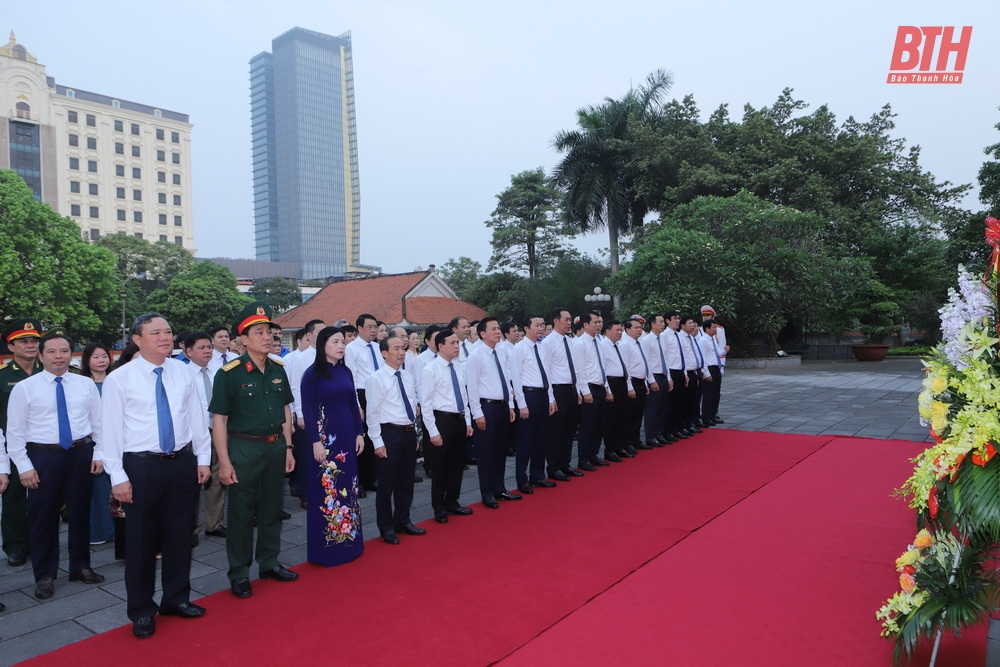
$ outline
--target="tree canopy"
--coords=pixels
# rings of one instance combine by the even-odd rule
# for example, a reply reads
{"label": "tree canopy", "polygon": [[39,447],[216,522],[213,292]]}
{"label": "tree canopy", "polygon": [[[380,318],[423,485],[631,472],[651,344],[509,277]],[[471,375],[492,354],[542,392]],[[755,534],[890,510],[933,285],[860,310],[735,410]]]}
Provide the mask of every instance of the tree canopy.
{"label": "tree canopy", "polygon": [[302,292],[300,287],[295,283],[283,277],[276,276],[260,280],[250,288],[249,293],[254,299],[266,303],[274,310],[275,314],[279,314],[302,303]]}
{"label": "tree canopy", "polygon": [[252,297],[239,292],[234,274],[227,268],[205,260],[194,265],[191,269],[174,277],[167,289],[154,291],[146,300],[145,310],[158,312],[166,318],[174,331],[191,330],[204,330],[217,325],[231,327],[235,316],[243,306],[252,301]]}

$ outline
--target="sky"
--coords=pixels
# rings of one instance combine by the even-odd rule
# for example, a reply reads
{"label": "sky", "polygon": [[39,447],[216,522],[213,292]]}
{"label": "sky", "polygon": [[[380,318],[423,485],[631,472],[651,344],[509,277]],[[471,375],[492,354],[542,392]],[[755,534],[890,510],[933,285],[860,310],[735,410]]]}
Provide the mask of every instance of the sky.
{"label": "sky", "polygon": [[[841,122],[852,116],[863,121],[889,103],[897,115],[894,135],[921,147],[921,165],[941,180],[974,184],[987,146],[998,142],[1000,62],[1000,3],[958,1],[891,3],[849,0],[835,4],[766,0],[718,0],[710,4],[628,0],[611,3],[586,0],[508,0],[502,3],[308,0],[281,2],[254,0],[176,0],[171,3],[99,0],[89,3],[38,0],[31,3],[4,3],[1,30],[10,30],[60,84],[189,114],[191,122],[195,245],[199,257],[253,257],[249,79],[249,58],[271,48],[271,39],[295,26],[333,35],[352,34],[361,191],[361,261],[389,273],[406,272],[463,256],[488,263],[490,230],[484,225],[513,174],[540,166],[550,173],[561,157],[550,145],[557,131],[574,128],[576,109],[622,95],[660,67],[674,73],[670,99],[692,94],[704,118],[723,103],[737,119],[746,103],[757,108],[772,104],[786,86],[813,109],[825,103]],[[963,83],[956,85],[892,85],[885,83],[898,26],[973,26]],[[594,255],[607,248],[605,231],[576,239],[577,248]],[[964,204],[971,209],[981,209],[974,192]]]}

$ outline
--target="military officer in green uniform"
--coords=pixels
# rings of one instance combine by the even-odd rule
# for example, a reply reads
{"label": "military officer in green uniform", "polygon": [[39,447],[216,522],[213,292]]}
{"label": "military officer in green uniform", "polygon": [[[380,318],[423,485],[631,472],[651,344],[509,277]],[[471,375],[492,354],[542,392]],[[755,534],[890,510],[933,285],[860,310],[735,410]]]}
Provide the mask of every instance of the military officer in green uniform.
{"label": "military officer in green uniform", "polygon": [[[255,558],[259,567],[260,578],[292,582],[299,577],[279,563],[283,482],[285,474],[292,471],[295,465],[291,442],[292,421],[290,408],[293,398],[283,364],[269,355],[272,344],[270,329],[271,311],[266,304],[255,302],[243,308],[232,327],[247,350],[242,355],[220,368],[216,375],[209,410],[213,415],[213,441],[219,462],[219,479],[228,489],[228,511],[226,543],[232,594],[241,598],[250,597],[249,567]],[[252,541],[255,517],[258,530],[255,556]]]}
{"label": "military officer in green uniform", "polygon": [[[39,341],[42,334],[40,322],[31,318],[14,320],[3,331],[3,340],[13,357],[11,361],[0,366],[0,429],[7,431],[7,408],[11,392],[17,383],[43,368],[38,358]],[[2,533],[3,549],[7,556],[9,565],[18,566],[25,564],[29,548],[29,536],[27,514],[27,493],[25,487],[21,484],[16,466],[11,462],[11,471],[9,483],[2,495],[3,505],[0,527]]]}

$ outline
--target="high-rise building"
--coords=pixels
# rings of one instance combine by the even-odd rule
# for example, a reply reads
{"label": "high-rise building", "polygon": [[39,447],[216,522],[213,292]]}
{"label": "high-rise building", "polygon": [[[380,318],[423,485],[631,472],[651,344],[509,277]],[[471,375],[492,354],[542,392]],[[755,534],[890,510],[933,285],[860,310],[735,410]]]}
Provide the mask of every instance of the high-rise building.
{"label": "high-rise building", "polygon": [[336,37],[296,27],[272,40],[272,52],[262,52],[250,60],[253,173],[256,257],[262,260],[298,263],[301,268],[301,278],[314,279],[364,273],[374,268],[360,265],[360,197],[350,32]]}
{"label": "high-rise building", "polygon": [[18,42],[12,30],[8,44],[0,46],[0,169],[11,169],[22,176],[36,197],[79,224],[83,237],[94,241],[99,236],[120,232],[154,241],[168,241],[194,251],[191,191],[190,142],[192,126],[187,115],[63,85],[46,75],[45,67]]}

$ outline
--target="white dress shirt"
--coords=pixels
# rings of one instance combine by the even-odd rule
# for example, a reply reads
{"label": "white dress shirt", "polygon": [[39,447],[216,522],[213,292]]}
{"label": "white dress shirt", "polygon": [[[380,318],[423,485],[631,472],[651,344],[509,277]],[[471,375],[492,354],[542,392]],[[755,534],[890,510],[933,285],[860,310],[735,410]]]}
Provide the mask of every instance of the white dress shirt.
{"label": "white dress shirt", "polygon": [[[576,367],[578,378],[582,379],[584,384],[604,385],[607,392],[611,393],[606,377],[606,371],[602,374],[603,359],[599,358],[599,344],[595,337],[584,333],[574,341],[576,345],[576,355],[581,363]],[[585,392],[581,387],[581,393],[585,396],[591,393],[588,385]]]}
{"label": "white dress shirt", "polygon": [[[192,362],[186,366],[195,380],[195,386],[198,392],[205,414],[207,427],[211,429],[212,415],[208,410],[208,406],[211,400],[211,392],[214,385],[214,374],[209,370],[207,365],[203,368]],[[208,394],[206,394],[205,379],[207,377],[208,385]]]}
{"label": "white dress shirt", "polygon": [[[513,395],[510,385],[510,372],[506,362],[505,355],[484,343],[474,346],[466,365],[466,374],[468,396],[472,417],[476,419],[485,416],[479,399],[498,400],[504,400],[504,382],[507,386],[507,403],[509,409],[513,409]],[[502,381],[497,366],[498,361],[503,373]]]}
{"label": "white dress shirt", "polygon": [[690,366],[683,361],[685,358],[682,353],[681,349],[681,345],[683,338],[686,334],[668,328],[661,334],[660,339],[666,359],[668,369],[673,370],[691,370]]}
{"label": "white dress shirt", "polygon": [[[160,453],[156,400],[156,366],[138,354],[131,362],[109,374],[103,384],[102,413],[102,446],[104,467],[114,485],[129,481],[122,464],[123,453],[144,452]],[[170,407],[175,437],[175,451],[190,441],[199,466],[209,466],[211,458],[211,440],[205,420],[201,418],[204,412],[194,378],[182,362],[167,358],[162,365],[162,379]]]}
{"label": "white dress shirt", "polygon": [[624,361],[624,356],[619,356],[623,342],[628,337],[623,335],[617,344],[617,352],[616,345],[609,338],[605,337],[598,341],[598,346],[602,353],[603,363],[606,374],[611,377],[619,377],[628,378],[628,373]]}
{"label": "white dress shirt", "polygon": [[718,344],[718,348],[722,363],[722,367],[724,367],[726,363],[726,354],[725,348],[727,344],[726,332],[724,327],[717,324],[716,327],[716,339]]}
{"label": "white dress shirt", "polygon": [[[387,363],[367,379],[365,387],[367,407],[365,418],[369,429],[368,433],[375,449],[385,446],[381,433],[381,424],[393,424],[401,426],[408,426],[414,423],[407,414],[400,392],[395,372]],[[415,400],[416,396],[413,376],[411,371],[400,369],[400,377],[411,408],[415,411]]]}
{"label": "white dress shirt", "polygon": [[685,332],[680,332],[679,335],[684,356],[685,367],[686,371],[694,371],[699,373],[706,377],[711,376],[701,354],[696,337],[689,335]]}
{"label": "white dress shirt", "polygon": [[669,375],[669,366],[666,361],[666,350],[664,347],[664,338],[663,333],[658,335],[650,332],[639,339],[639,344],[641,345],[651,372],[656,374]]}
{"label": "white dress shirt", "polygon": [[[514,346],[508,362],[514,394],[518,405],[522,407],[526,406],[523,387],[543,388],[543,382],[541,371],[544,366],[542,359],[542,349],[535,343],[526,337]],[[550,404],[555,402],[549,370],[545,367],[546,377],[549,381],[547,396]],[[537,346],[539,355],[534,354]],[[538,366],[541,360],[542,367]]]}
{"label": "white dress shirt", "polygon": [[316,352],[316,348],[311,346],[297,355],[291,362],[286,364],[286,372],[293,397],[293,402],[290,407],[295,417],[302,418],[301,399],[301,384],[302,378],[306,370],[315,363]]}
{"label": "white dress shirt", "polygon": [[576,391],[584,395],[589,394],[589,389],[581,371],[581,360],[576,349],[575,341],[553,330],[544,338],[545,342],[539,348],[543,362],[551,384],[572,384],[571,373],[566,352],[566,345],[568,344],[570,357],[573,362],[576,375]]}
{"label": "white dress shirt", "polygon": [[9,458],[6,451],[4,434],[2,429],[0,429],[0,474],[10,474],[10,469]]}
{"label": "white dress shirt", "polygon": [[364,390],[368,378],[384,364],[377,342],[366,343],[359,337],[347,345],[345,349],[344,363],[352,371],[356,390]]}
{"label": "white dress shirt", "polygon": [[[439,435],[434,414],[434,410],[458,414],[458,406],[448,362],[439,356],[427,363],[423,368],[421,382],[422,417],[428,433],[432,438]],[[458,371],[457,364],[453,364],[459,384],[459,389],[462,397],[463,409],[462,413],[468,427],[472,423],[469,410],[466,390]]]}
{"label": "white dress shirt", "polygon": [[[212,358],[207,365],[213,377],[217,370],[227,363],[237,359],[240,355],[234,352],[228,351],[224,353],[219,352],[213,348]],[[222,358],[225,354],[225,359]]]}
{"label": "white dress shirt", "polygon": [[421,404],[421,386],[423,369],[430,360],[437,357],[437,353],[432,350],[428,347],[416,357],[408,368],[414,379],[415,386],[416,404]]}
{"label": "white dress shirt", "polygon": [[[59,432],[56,396],[56,376],[46,370],[42,370],[17,383],[12,390],[8,404],[7,441],[7,451],[10,459],[21,474],[34,469],[27,452],[27,443],[59,444]],[[101,460],[101,396],[92,378],[67,372],[61,376],[73,441],[91,435],[96,442],[93,460]]]}
{"label": "white dress shirt", "polygon": [[719,366],[721,372],[724,368],[724,361],[722,357],[722,349],[717,346],[717,342],[715,338],[706,334],[700,337],[698,341],[706,366]]}
{"label": "white dress shirt", "polygon": [[644,358],[645,351],[641,347],[640,341],[634,339],[627,335],[624,335],[619,343],[619,348],[626,363],[629,378],[642,379],[649,385],[656,381],[653,375],[653,369]]}

